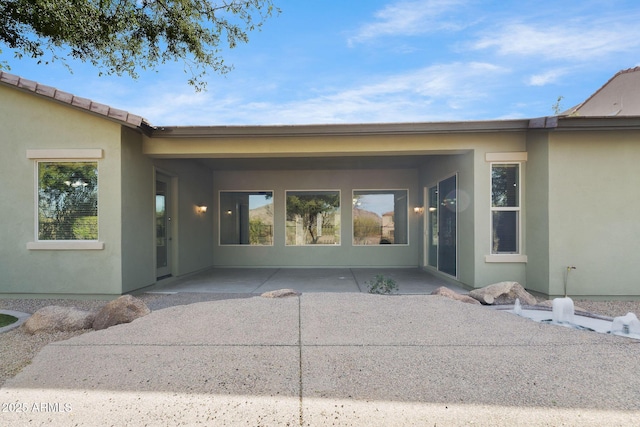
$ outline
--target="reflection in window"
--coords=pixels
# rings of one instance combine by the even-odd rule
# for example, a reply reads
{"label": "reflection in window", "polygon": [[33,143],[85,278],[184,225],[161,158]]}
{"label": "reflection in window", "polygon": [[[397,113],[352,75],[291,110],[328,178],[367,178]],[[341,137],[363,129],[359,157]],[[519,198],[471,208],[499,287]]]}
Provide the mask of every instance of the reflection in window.
{"label": "reflection in window", "polygon": [[286,245],[314,245],[318,244],[331,245],[340,245],[340,191],[286,191]]}
{"label": "reflection in window", "polygon": [[98,175],[97,162],[38,162],[38,240],[98,240]]}
{"label": "reflection in window", "polygon": [[353,192],[353,239],[354,245],[406,244],[408,243],[408,205],[407,190],[364,190]]}
{"label": "reflection in window", "polygon": [[222,191],[220,195],[220,244],[225,245],[273,245],[273,227],[274,223],[273,204],[273,193],[269,191],[261,192],[230,192]]}
{"label": "reflection in window", "polygon": [[438,253],[438,188],[439,187],[435,186],[428,189],[428,221],[427,225],[428,229],[428,264],[433,267],[437,268],[438,264],[437,257]]}

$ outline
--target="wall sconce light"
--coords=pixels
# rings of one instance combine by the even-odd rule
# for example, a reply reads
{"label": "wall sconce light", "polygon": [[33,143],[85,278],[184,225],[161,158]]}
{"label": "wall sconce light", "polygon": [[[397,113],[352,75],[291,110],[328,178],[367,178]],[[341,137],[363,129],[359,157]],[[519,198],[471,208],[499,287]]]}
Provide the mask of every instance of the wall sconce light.
{"label": "wall sconce light", "polygon": [[207,209],[207,206],[201,204],[196,206],[196,212],[200,214],[202,214],[206,213]]}
{"label": "wall sconce light", "polygon": [[432,206],[433,207],[429,207],[429,212],[434,212],[438,209],[437,208]]}
{"label": "wall sconce light", "polygon": [[417,214],[422,214],[424,211],[424,207],[420,206],[416,206],[415,208],[414,206],[414,212]]}
{"label": "wall sconce light", "polygon": [[232,215],[233,213],[233,211],[231,210],[227,210],[226,213],[228,215]]}

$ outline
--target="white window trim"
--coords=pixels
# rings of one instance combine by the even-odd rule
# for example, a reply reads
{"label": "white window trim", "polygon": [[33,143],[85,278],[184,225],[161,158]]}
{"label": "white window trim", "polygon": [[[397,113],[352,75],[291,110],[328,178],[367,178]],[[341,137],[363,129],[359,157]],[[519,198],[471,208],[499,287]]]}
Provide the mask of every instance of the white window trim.
{"label": "white window trim", "polygon": [[104,250],[104,242],[100,241],[99,236],[97,240],[38,240],[38,191],[39,187],[38,174],[38,164],[41,162],[97,162],[97,160],[103,158],[103,149],[46,149],[42,150],[27,150],[27,159],[36,160],[34,170],[35,175],[34,180],[35,185],[34,192],[35,220],[34,229],[35,241],[26,243],[27,250]]}
{"label": "white window trim", "polygon": [[383,244],[375,245],[359,245],[355,244],[354,233],[353,204],[351,202],[351,223],[350,230],[352,247],[357,248],[365,248],[386,247],[384,248],[393,247],[403,247],[410,246],[411,211],[409,202],[410,198],[410,190],[407,188],[394,188],[390,189],[378,188],[368,188],[366,189],[352,189],[351,196],[352,194],[352,202],[355,197],[355,192],[364,192],[368,191],[377,192],[381,192],[406,191],[407,197],[406,203],[407,233],[406,239],[408,243],[402,244],[395,244],[387,245]]}
{"label": "white window trim", "polygon": [[31,149],[27,151],[27,158],[29,159],[47,161],[49,160],[54,161],[81,161],[83,160],[90,161],[103,158],[103,149]]}
{"label": "white window trim", "polygon": [[[485,263],[525,263],[529,260],[523,252],[522,241],[522,199],[523,177],[523,165],[527,160],[528,156],[527,152],[504,152],[502,153],[485,153],[485,159],[489,164],[489,184],[490,188],[489,195],[489,229],[491,237],[493,227],[493,212],[498,211],[518,211],[518,253],[492,254],[492,238],[489,239],[489,254],[485,256]],[[493,207],[491,190],[492,180],[492,172],[494,164],[517,164],[519,168],[518,175],[519,182],[518,185],[518,207]]]}
{"label": "white window trim", "polygon": [[27,250],[104,250],[104,242],[96,241],[86,241],[76,240],[74,241],[45,241],[27,242]]}
{"label": "white window trim", "polygon": [[[283,199],[284,206],[284,248],[300,248],[304,247],[308,248],[317,247],[338,247],[342,246],[343,240],[343,209],[342,190],[338,189],[284,189],[284,201]],[[287,228],[286,224],[287,194],[290,192],[337,192],[339,196],[340,206],[339,205],[340,229],[340,242],[336,244],[314,244],[292,245],[287,244]]]}

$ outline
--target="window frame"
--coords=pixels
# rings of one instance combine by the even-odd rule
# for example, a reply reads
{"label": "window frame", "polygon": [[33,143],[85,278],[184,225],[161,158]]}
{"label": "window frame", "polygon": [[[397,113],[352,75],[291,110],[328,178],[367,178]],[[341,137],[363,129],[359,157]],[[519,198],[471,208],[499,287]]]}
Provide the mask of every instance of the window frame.
{"label": "window frame", "polygon": [[39,176],[39,167],[40,163],[95,163],[99,178],[100,162],[103,157],[103,149],[43,149],[39,150],[27,150],[27,159],[33,160],[34,174],[33,190],[34,202],[34,241],[27,243],[27,250],[104,250],[104,242],[100,240],[100,185],[98,180],[98,187],[97,191],[98,195],[98,235],[96,240],[40,240],[39,235],[39,191],[40,187]]}
{"label": "window frame", "polygon": [[[359,188],[357,189],[352,189],[351,196],[352,203],[351,204],[351,235],[352,247],[364,247],[368,248],[377,247],[400,247],[409,246],[410,242],[410,224],[411,220],[409,203],[410,197],[410,190],[407,188],[367,188],[365,189]],[[406,231],[406,235],[405,237],[406,243],[378,244],[367,245],[365,244],[357,244],[355,240],[355,221],[353,200],[355,200],[355,192],[368,192],[382,194],[392,194],[399,191],[404,191],[406,195],[405,209]]]}
{"label": "window frame", "polygon": [[[284,189],[284,198],[283,202],[284,206],[284,248],[317,247],[337,247],[342,246],[343,239],[342,235],[343,227],[342,221],[343,213],[342,190],[338,189]],[[338,194],[339,205],[337,213],[333,214],[338,217],[340,226],[339,233],[336,235],[334,231],[334,236],[338,236],[339,243],[327,243],[305,244],[297,245],[288,244],[287,235],[288,232],[287,227],[287,201],[289,193],[328,193],[330,192],[334,192]]]}
{"label": "window frame", "polygon": [[[527,152],[515,152],[513,153],[486,153],[486,160],[489,164],[488,172],[489,178],[489,194],[488,198],[489,206],[489,228],[488,255],[485,255],[485,262],[504,262],[527,263],[527,257],[523,252],[523,208],[524,166],[527,159]],[[517,198],[518,201],[517,206],[509,207],[493,207],[493,168],[498,165],[517,165],[518,169],[518,180],[517,185],[518,189]],[[516,240],[517,252],[503,252],[497,253],[493,252],[493,233],[494,227],[493,220],[494,212],[516,212],[517,217],[516,236]]]}
{"label": "window frame", "polygon": [[[520,255],[522,251],[521,248],[521,179],[522,162],[490,162],[491,178],[491,196],[490,209],[491,213],[490,217],[491,225],[491,255]],[[515,206],[494,206],[493,201],[493,173],[494,167],[501,167],[499,166],[510,167],[517,166],[517,180],[516,184],[517,190],[517,202]],[[515,232],[516,247],[516,251],[512,252],[494,252],[493,238],[494,226],[494,214],[497,212],[516,212],[516,228]]]}

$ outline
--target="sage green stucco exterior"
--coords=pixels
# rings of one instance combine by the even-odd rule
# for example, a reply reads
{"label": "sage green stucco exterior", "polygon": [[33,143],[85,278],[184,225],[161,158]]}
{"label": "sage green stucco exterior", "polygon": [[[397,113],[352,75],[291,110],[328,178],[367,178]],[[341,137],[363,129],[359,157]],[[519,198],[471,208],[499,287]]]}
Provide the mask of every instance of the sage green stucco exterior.
{"label": "sage green stucco exterior", "polygon": [[[156,260],[155,188],[157,175],[169,181],[171,228],[170,273],[177,277],[214,267],[421,267],[471,289],[502,281],[517,281],[530,290],[545,295],[562,295],[568,265],[577,267],[569,274],[568,291],[571,296],[640,298],[640,261],[635,243],[640,233],[640,167],[640,118],[585,118],[567,117],[511,121],[399,124],[303,126],[156,128],[119,119],[41,95],[37,91],[0,83],[1,148],[0,171],[3,180],[0,238],[0,296],[29,296],[110,297],[143,289],[157,283]],[[97,159],[99,182],[99,247],[88,249],[66,247],[62,250],[32,243],[36,240],[36,163],[33,154],[80,149],[101,150]],[[339,190],[341,196],[340,245],[285,246],[285,192],[289,190]],[[352,199],[354,190],[408,190],[408,244],[357,246],[352,243]],[[273,191],[274,210],[274,243],[266,246],[220,245],[219,191]],[[448,177],[457,176],[457,274],[454,278],[430,267],[425,249],[427,212],[414,213],[414,207],[426,207],[425,190]],[[520,162],[520,253],[515,256],[491,256],[491,161]],[[206,213],[197,212],[196,206],[208,206]]]}
{"label": "sage green stucco exterior", "polygon": [[[0,167],[3,182],[0,242],[0,293],[23,295],[33,294],[44,295],[84,294],[93,295],[111,295],[122,293],[122,253],[121,144],[121,125],[17,90],[0,85],[0,115],[2,121],[0,139],[3,154],[0,158]],[[99,239],[105,241],[104,250],[69,251],[27,250],[27,242],[34,242],[36,225],[35,210],[36,168],[34,160],[27,158],[27,149],[73,149],[90,148],[102,149],[105,155],[98,161],[99,187]]]}

